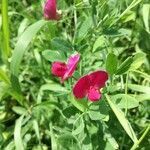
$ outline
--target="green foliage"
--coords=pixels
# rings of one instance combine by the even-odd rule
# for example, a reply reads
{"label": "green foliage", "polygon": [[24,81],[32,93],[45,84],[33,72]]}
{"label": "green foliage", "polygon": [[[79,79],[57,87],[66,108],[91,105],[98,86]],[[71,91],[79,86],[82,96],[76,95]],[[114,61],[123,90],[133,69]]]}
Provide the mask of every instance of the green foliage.
{"label": "green foliage", "polygon": [[126,118],[125,117],[124,113],[112,102],[111,101],[109,97],[108,96],[107,94],[106,97],[106,98],[111,108],[115,114],[117,118],[121,124],[123,128],[124,128],[126,132],[133,141],[135,144],[137,142],[137,138],[130,124]]}
{"label": "green foliage", "polygon": [[57,61],[65,61],[66,60],[65,55],[63,55],[61,51],[54,51],[50,50],[46,50],[42,52],[43,57],[48,61],[52,62]]}
{"label": "green foliage", "polygon": [[6,64],[7,62],[7,60],[10,55],[10,52],[9,41],[10,43],[9,39],[10,41],[9,36],[9,30],[8,15],[8,0],[2,0],[2,10],[1,8],[2,14],[2,23],[3,21],[2,28],[2,41],[4,41],[0,44],[2,44],[2,52],[3,62],[4,60]]}
{"label": "green foliage", "polygon": [[68,43],[70,42],[63,40],[65,39],[58,38],[54,38],[51,42],[53,49],[66,52],[71,53],[73,49],[71,43]]}
{"label": "green foliage", "polygon": [[118,61],[116,55],[112,53],[109,53],[107,57],[106,64],[106,69],[110,75],[116,74],[115,73],[117,70],[117,63]]}
{"label": "green foliage", "polygon": [[17,120],[16,121],[14,132],[14,138],[15,142],[16,150],[20,150],[19,149],[21,150],[25,149],[22,147],[24,147],[22,142],[21,131],[22,121],[24,116],[23,115]]}
{"label": "green foliage", "polygon": [[116,72],[116,74],[120,75],[127,72],[128,71],[130,67],[133,62],[133,58],[132,57],[128,57],[118,68]]}
{"label": "green foliage", "polygon": [[23,57],[24,52],[26,51],[28,46],[33,38],[36,34],[41,28],[44,24],[45,26],[46,21],[42,20],[39,21],[29,27],[22,35],[19,39],[14,50],[11,62],[11,67],[10,65],[11,73],[11,79],[12,85],[17,92],[20,92],[20,87],[18,79],[19,69],[20,64]]}

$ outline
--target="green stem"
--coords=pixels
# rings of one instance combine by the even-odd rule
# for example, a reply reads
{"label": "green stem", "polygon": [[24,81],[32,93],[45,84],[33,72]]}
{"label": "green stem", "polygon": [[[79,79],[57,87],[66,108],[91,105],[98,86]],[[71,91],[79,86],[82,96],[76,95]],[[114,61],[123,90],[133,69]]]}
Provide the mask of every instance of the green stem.
{"label": "green stem", "polygon": [[131,70],[134,72],[141,74],[142,77],[145,78],[150,82],[150,76],[147,74],[138,70]]}
{"label": "green stem", "polygon": [[[128,82],[129,76],[129,72],[128,72],[126,77],[125,90],[125,95],[129,94],[128,93]],[[125,117],[127,114],[128,106],[128,102],[126,97],[126,102],[125,113]]]}
{"label": "green stem", "polygon": [[2,26],[3,40],[3,48],[2,55],[4,62],[8,62],[8,60],[7,60],[10,54],[9,41],[9,31],[8,16],[8,0],[2,0]]}
{"label": "green stem", "polygon": [[149,131],[150,129],[150,124],[149,124],[145,131],[137,142],[132,146],[131,150],[135,150],[145,137]]}
{"label": "green stem", "polygon": [[[128,93],[128,82],[129,76],[129,72],[128,72],[126,77],[125,90],[125,95],[129,94]],[[123,137],[120,149],[121,150],[123,149],[123,147],[126,135],[124,131],[123,136]],[[128,101],[126,97],[126,103],[125,112],[125,116],[127,116],[128,106]]]}

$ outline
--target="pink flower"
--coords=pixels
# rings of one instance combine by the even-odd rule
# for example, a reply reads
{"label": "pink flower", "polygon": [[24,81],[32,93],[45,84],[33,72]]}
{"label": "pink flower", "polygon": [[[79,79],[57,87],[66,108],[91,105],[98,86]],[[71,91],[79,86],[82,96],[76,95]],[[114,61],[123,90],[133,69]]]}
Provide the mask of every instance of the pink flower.
{"label": "pink flower", "polygon": [[61,77],[61,81],[64,82],[64,80],[65,80],[72,76],[76,68],[80,58],[80,55],[78,54],[74,54],[76,55],[71,55],[68,60],[67,64],[63,62],[54,62],[52,65],[52,69],[51,67],[52,74],[58,77]]}
{"label": "pink flower", "polygon": [[59,77],[63,77],[67,70],[67,67],[65,63],[61,62],[54,62],[52,65],[52,69],[51,69],[53,74]]}
{"label": "pink flower", "polygon": [[105,86],[105,82],[108,80],[108,76],[107,72],[103,71],[96,71],[92,73],[84,76],[79,79],[75,85],[73,89],[73,93],[77,99],[81,99],[85,97],[86,97],[91,101],[97,101],[101,98],[101,94],[100,89],[104,87]]}
{"label": "pink flower", "polygon": [[47,0],[44,7],[44,15],[45,19],[50,20],[58,20],[60,18],[60,14],[57,13],[57,8],[56,7],[57,3],[56,5],[56,0]]}

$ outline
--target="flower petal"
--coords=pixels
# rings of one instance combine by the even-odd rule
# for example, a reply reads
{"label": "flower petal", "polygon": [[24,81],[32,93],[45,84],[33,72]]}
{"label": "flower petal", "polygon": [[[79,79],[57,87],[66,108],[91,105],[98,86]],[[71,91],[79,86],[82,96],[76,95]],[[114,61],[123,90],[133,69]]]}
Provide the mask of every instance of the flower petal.
{"label": "flower petal", "polygon": [[100,99],[101,97],[100,88],[104,87],[105,85],[106,80],[107,82],[108,76],[107,72],[103,71],[96,71],[92,73],[84,76],[79,79],[75,85],[73,89],[73,94],[74,94],[76,98],[83,98],[87,96],[89,100],[94,101],[96,101]]}
{"label": "flower petal", "polygon": [[64,80],[72,76],[76,68],[80,58],[80,55],[78,54],[74,54],[76,55],[71,55],[69,58],[67,65],[67,70],[65,74],[64,75],[63,80]]}
{"label": "flower petal", "polygon": [[80,99],[85,97],[86,96],[88,91],[90,87],[90,85],[88,81],[89,81],[89,80],[88,76],[84,76],[80,78],[77,82],[73,88],[73,93],[75,96],[75,97]]}
{"label": "flower petal", "polygon": [[89,84],[97,89],[99,89],[105,86],[105,82],[108,80],[108,76],[107,72],[103,71],[98,71],[94,72],[90,74],[89,75],[90,81],[91,83]]}
{"label": "flower petal", "polygon": [[51,70],[52,74],[57,76],[58,77],[63,77],[67,69],[67,65],[65,63],[61,62],[55,62],[51,64],[53,65],[52,66]]}
{"label": "flower petal", "polygon": [[88,90],[88,95],[87,96],[90,101],[98,101],[101,97],[101,92],[100,94],[99,90],[96,89],[92,87],[93,88],[90,88],[89,92]]}
{"label": "flower petal", "polygon": [[57,16],[56,5],[56,0],[47,0],[44,7],[44,15],[45,19],[50,20],[57,20]]}

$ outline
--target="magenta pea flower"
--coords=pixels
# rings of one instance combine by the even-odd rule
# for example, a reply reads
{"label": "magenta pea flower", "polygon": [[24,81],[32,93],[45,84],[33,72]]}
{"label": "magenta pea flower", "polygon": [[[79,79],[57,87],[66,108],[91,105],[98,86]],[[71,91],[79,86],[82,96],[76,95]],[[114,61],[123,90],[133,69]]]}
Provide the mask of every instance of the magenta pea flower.
{"label": "magenta pea flower", "polygon": [[47,0],[44,7],[44,15],[45,19],[50,20],[59,20],[60,16],[60,15],[57,11],[57,5],[56,0]]}
{"label": "magenta pea flower", "polygon": [[55,62],[52,64],[52,68],[51,68],[53,75],[57,76],[58,77],[63,77],[65,73],[67,70],[67,65],[63,62]]}
{"label": "magenta pea flower", "polygon": [[73,88],[73,92],[74,96],[78,99],[82,99],[82,98],[86,97],[91,101],[97,101],[101,98],[101,94],[100,89],[104,87],[105,86],[105,82],[108,80],[108,76],[107,72],[103,71],[96,71],[92,73],[84,76],[79,79]]}
{"label": "magenta pea flower", "polygon": [[61,78],[61,81],[63,84],[64,80],[65,80],[72,76],[76,68],[80,58],[80,55],[78,54],[73,54],[75,55],[71,55],[68,60],[67,65],[66,63],[57,61],[58,62],[53,62],[52,65],[51,71],[53,75],[54,75]]}

